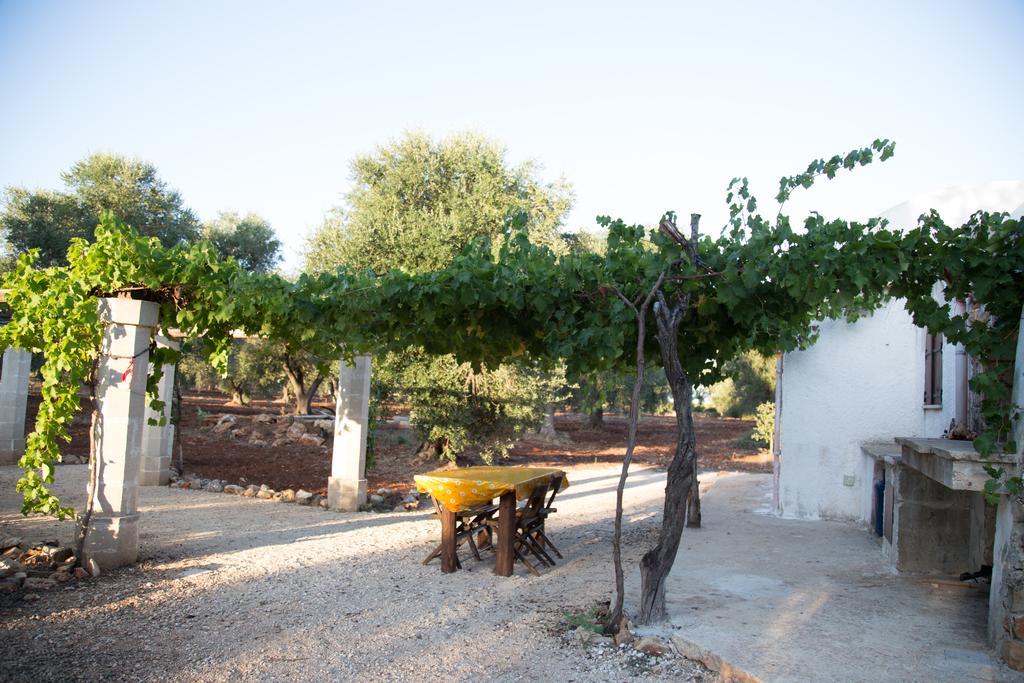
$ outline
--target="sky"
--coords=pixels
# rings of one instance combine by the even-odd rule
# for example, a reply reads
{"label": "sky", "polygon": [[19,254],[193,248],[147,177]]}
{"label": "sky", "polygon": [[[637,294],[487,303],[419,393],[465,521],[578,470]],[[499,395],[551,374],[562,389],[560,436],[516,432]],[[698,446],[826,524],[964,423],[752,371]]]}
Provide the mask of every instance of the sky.
{"label": "sky", "polygon": [[703,229],[716,234],[726,220],[725,189],[732,176],[748,176],[765,207],[780,177],[803,170],[810,160],[867,145],[878,136],[896,140],[896,157],[797,195],[787,208],[796,216],[812,209],[833,217],[866,218],[913,196],[955,185],[1024,179],[1024,51],[1024,2],[523,2],[498,4],[450,2],[31,2],[0,0],[0,187],[58,188],[60,172],[91,152],[108,151],[149,160],[204,220],[223,210],[258,213],[270,221],[284,243],[286,271],[299,269],[305,240],[330,208],[341,205],[351,184],[350,161],[412,129],[439,137],[466,129],[482,133],[507,146],[509,162],[537,161],[544,179],[566,178],[574,187],[575,205],[565,224],[569,229],[594,229],[597,214],[653,225],[666,210],[703,214]]}

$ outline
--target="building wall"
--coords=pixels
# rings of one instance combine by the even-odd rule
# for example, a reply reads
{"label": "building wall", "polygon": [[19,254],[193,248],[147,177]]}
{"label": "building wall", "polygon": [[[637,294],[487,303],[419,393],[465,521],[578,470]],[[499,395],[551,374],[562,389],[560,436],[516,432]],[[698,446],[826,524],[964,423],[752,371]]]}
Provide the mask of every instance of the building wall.
{"label": "building wall", "polygon": [[[847,519],[861,521],[869,520],[874,461],[862,453],[861,444],[869,442],[891,442],[897,436],[940,437],[955,415],[955,348],[947,343],[943,349],[943,397],[941,409],[923,409],[925,330],[915,327],[901,302],[893,302],[853,324],[842,321],[820,322],[821,337],[812,349],[786,354],[783,360],[782,404],[777,417],[780,421],[779,512],[786,517]],[[881,214],[897,230],[914,226],[918,216],[931,208],[938,210],[948,225],[962,225],[975,210],[1006,211],[1017,217],[1024,213],[1024,180],[951,188],[915,197]]]}
{"label": "building wall", "polygon": [[954,380],[955,348],[946,343],[943,350],[943,401],[941,410],[923,409],[925,332],[915,326],[900,302],[894,302],[852,324],[845,321],[821,321],[819,339],[810,349],[786,354],[783,360],[779,494],[780,513],[785,517],[867,520],[874,461],[862,453],[861,444],[868,442],[891,442],[895,436],[940,436],[954,415]]}

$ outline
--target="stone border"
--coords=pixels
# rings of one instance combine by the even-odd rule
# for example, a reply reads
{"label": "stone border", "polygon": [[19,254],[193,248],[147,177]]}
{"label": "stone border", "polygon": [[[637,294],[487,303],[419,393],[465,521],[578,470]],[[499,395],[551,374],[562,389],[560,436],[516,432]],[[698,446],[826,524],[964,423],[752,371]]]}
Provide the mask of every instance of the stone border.
{"label": "stone border", "polygon": [[688,659],[698,662],[719,675],[724,683],[763,683],[760,678],[736,666],[719,655],[684,638],[678,634],[673,634],[670,639],[680,655]]}

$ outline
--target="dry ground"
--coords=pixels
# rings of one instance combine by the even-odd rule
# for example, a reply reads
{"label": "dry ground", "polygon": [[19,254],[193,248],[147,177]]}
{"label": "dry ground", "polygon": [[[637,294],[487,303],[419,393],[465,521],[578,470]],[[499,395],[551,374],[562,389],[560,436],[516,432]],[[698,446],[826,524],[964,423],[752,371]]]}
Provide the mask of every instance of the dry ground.
{"label": "dry ground", "polygon": [[[229,405],[227,396],[214,392],[190,392],[184,396],[180,431],[183,443],[182,454],[186,472],[234,482],[265,484],[276,490],[292,488],[324,493],[330,470],[330,452],[320,447],[291,444],[286,448],[260,447],[202,428],[204,415],[224,413],[252,415],[263,413],[283,414],[284,405],[275,401],[256,400],[249,406]],[[556,428],[570,438],[568,443],[558,444],[526,439],[514,448],[506,465],[547,464],[558,466],[620,464],[625,451],[627,422],[623,415],[606,415],[604,429],[587,428],[584,417],[573,414],[561,414],[556,417]],[[772,466],[768,453],[740,446],[736,443],[754,427],[751,420],[724,418],[696,414],[699,469],[768,472]],[[367,471],[370,491],[385,486],[402,492],[412,487],[412,475],[439,467],[437,461],[416,459],[417,438],[412,430],[385,425],[378,431],[376,464]],[[634,461],[640,464],[666,467],[671,459],[675,442],[675,422],[673,417],[645,416],[640,426]],[[64,451],[76,455],[88,455],[87,424],[73,425],[71,442]],[[31,395],[29,403],[29,426],[38,406],[38,395]],[[180,455],[175,448],[175,463]]]}

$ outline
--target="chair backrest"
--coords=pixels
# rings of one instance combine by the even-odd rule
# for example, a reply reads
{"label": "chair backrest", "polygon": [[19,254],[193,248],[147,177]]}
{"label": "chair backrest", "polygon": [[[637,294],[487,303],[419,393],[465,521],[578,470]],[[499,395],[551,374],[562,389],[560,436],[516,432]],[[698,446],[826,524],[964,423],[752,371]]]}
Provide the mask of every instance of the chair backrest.
{"label": "chair backrest", "polygon": [[552,493],[544,506],[546,508],[551,508],[554,500],[561,487],[564,476],[563,474],[556,475],[550,480],[549,489]]}
{"label": "chair backrest", "polygon": [[530,494],[525,505],[520,514],[520,525],[528,522],[538,517],[545,504],[545,499],[548,488],[548,484],[544,483],[534,487]]}

